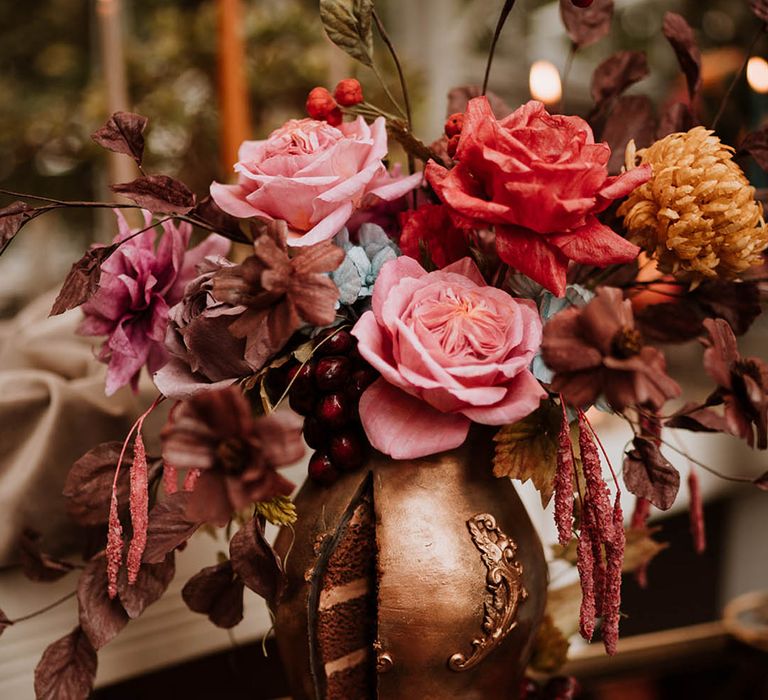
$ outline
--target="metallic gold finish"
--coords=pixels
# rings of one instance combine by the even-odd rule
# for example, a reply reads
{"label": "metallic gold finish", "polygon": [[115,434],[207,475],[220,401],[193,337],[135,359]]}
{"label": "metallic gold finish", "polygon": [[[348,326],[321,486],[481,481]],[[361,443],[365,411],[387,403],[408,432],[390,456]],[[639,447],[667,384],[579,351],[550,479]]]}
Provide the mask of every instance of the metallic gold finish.
{"label": "metallic gold finish", "polygon": [[488,593],[484,606],[483,637],[474,639],[472,643],[473,651],[467,659],[463,653],[456,653],[449,660],[449,667],[455,671],[465,671],[476,666],[487,657],[516,626],[516,617],[519,604],[527,599],[528,593],[522,584],[523,568],[515,558],[517,545],[499,529],[493,516],[487,513],[475,516],[468,521],[467,525],[474,543],[481,553],[481,558],[487,569],[486,582]]}
{"label": "metallic gold finish", "polygon": [[[447,700],[515,700],[546,602],[547,570],[540,541],[511,482],[492,476],[493,429],[475,428],[461,448],[422,459],[396,462],[382,455],[374,454],[365,469],[346,475],[330,489],[307,481],[295,499],[299,517],[295,527],[295,543],[286,562],[287,586],[276,613],[277,642],[288,673],[294,700],[323,700],[310,668],[310,619],[317,614],[310,609],[310,582],[319,557],[313,543],[334,536],[351,504],[366,487],[372,489],[376,540],[377,640],[373,648],[378,674],[378,700]],[[512,557],[522,567],[516,585],[528,592],[528,599],[512,614],[514,626],[500,635],[477,662],[458,673],[449,668],[448,660],[469,646],[480,630],[489,637],[494,632],[483,627],[491,600],[490,571],[472,537],[467,535],[468,522],[480,514],[493,514],[494,525],[486,524],[480,538],[502,537],[518,545]],[[504,597],[507,612],[513,598],[512,573],[502,567],[499,595]],[[279,536],[275,547],[282,557],[289,549],[294,537],[287,528]],[[503,630],[512,623],[493,624]]]}

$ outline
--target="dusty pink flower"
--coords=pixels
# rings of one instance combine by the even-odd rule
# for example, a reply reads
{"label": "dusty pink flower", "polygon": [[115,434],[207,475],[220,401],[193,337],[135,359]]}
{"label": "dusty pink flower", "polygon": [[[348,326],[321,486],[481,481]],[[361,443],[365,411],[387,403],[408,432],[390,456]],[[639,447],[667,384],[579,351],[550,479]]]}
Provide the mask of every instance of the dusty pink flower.
{"label": "dusty pink flower", "polygon": [[391,177],[382,161],[387,153],[387,138],[384,118],[379,118],[370,126],[360,116],[355,122],[342,124],[337,128],[325,122],[309,119],[291,120],[275,131],[265,140],[243,142],[239,152],[239,161],[233,166],[239,177],[237,185],[211,184],[211,195],[219,207],[229,214],[241,218],[259,217],[285,220],[292,231],[290,245],[304,246],[328,240],[344,227],[356,211],[387,201],[398,199],[417,186],[421,180],[421,174],[400,178]]}
{"label": "dusty pink flower", "polygon": [[[185,285],[194,277],[196,264],[208,255],[223,255],[229,250],[229,241],[219,236],[210,236],[196,248],[188,251],[187,247],[192,230],[189,224],[176,225],[168,220],[162,224],[163,234],[157,246],[155,229],[148,230],[125,242],[102,264],[98,292],[82,307],[85,317],[79,328],[80,334],[92,336],[108,336],[99,353],[99,359],[107,363],[106,392],[108,396],[129,383],[136,390],[141,368],[146,365],[151,374],[166,364],[168,356],[164,345],[169,308],[181,300]],[[119,210],[117,214],[119,230],[114,243],[127,238],[133,233]],[[145,226],[151,225],[151,213],[145,212]]]}
{"label": "dusty pink flower", "polygon": [[541,320],[532,301],[515,299],[503,291],[486,285],[476,265],[468,258],[428,274],[413,258],[401,257],[384,264],[374,288],[371,311],[365,313],[353,329],[361,355],[382,375],[361,397],[360,410],[361,421],[373,446],[397,459],[416,458],[462,445],[472,421],[489,425],[511,424],[536,409],[545,393],[528,368],[541,342]]}
{"label": "dusty pink flower", "polygon": [[238,388],[229,388],[198,393],[175,407],[161,433],[163,460],[178,470],[200,470],[190,497],[188,516],[193,519],[221,525],[226,523],[234,513],[252,503],[289,495],[294,485],[278,473],[277,468],[294,462],[302,457],[304,448],[301,438],[301,420],[293,414],[285,412],[255,418],[248,401]]}

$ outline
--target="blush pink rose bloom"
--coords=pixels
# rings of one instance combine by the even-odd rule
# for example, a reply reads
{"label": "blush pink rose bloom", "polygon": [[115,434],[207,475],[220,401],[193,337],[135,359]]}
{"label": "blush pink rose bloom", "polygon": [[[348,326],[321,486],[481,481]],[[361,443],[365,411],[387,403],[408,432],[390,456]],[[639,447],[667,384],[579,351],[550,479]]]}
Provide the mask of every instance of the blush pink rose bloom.
{"label": "blush pink rose bloom", "polygon": [[467,257],[438,271],[427,273],[414,259],[404,256],[384,264],[373,290],[372,309],[361,317],[353,329],[361,355],[382,374],[361,396],[360,413],[362,424],[373,447],[397,459],[415,458],[455,448],[465,441],[471,422],[500,426],[518,421],[535,410],[546,393],[528,369],[542,340],[542,324],[534,302],[514,298],[500,289],[486,285],[476,265]]}
{"label": "blush pink rose bloom", "polygon": [[291,232],[289,245],[304,246],[328,240],[341,230],[357,211],[400,198],[420,184],[421,174],[398,178],[390,175],[382,161],[388,151],[385,121],[381,116],[370,126],[361,116],[354,122],[341,124],[338,128],[313,119],[291,120],[275,131],[265,140],[244,142],[239,151],[239,160],[233,168],[238,174],[238,185],[212,183],[210,192],[216,204],[227,213],[239,218],[259,217],[286,220]]}

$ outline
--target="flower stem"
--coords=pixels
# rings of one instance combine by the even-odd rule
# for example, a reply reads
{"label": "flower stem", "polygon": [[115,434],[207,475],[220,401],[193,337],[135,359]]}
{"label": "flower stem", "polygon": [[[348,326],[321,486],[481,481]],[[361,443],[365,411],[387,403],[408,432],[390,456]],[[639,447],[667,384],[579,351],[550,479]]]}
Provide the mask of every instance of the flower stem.
{"label": "flower stem", "polygon": [[390,90],[384,78],[374,63],[371,68],[376,76],[384,91],[390,101],[402,117],[406,119],[406,114],[401,106]]}
{"label": "flower stem", "polygon": [[412,113],[411,106],[407,84],[400,60],[392,42],[376,10],[374,9],[372,15],[382,39],[387,47],[395,65],[398,75],[402,91],[405,108],[405,115],[409,129],[412,129]]}
{"label": "flower stem", "polygon": [[765,30],[767,25],[761,23],[750,44],[743,62],[739,70],[734,76],[722,100],[718,111],[712,123],[711,128],[714,132],[722,116],[736,86],[740,80],[746,69],[755,47]]}
{"label": "flower stem", "polygon": [[71,592],[50,604],[42,608],[15,619],[11,620],[11,624],[16,624],[34,618],[47,612],[72,598],[76,595],[77,591],[71,591]]}
{"label": "flower stem", "polygon": [[569,50],[563,70],[562,81],[562,87],[560,103],[560,109],[561,113],[564,113],[565,109],[566,98],[568,83],[578,46],[575,42],[571,42]]}
{"label": "flower stem", "polygon": [[491,44],[482,86],[482,95],[486,95],[489,80],[490,72],[494,57],[497,44],[504,26],[511,11],[515,4],[516,0],[506,0],[500,14]]}

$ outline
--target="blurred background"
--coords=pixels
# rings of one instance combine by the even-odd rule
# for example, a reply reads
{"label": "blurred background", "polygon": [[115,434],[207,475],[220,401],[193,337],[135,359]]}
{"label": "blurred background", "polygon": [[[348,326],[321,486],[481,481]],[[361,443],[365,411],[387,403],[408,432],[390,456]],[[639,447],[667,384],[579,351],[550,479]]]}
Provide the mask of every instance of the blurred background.
{"label": "blurred background", "polygon": [[[24,9],[7,0],[0,6],[0,188],[71,200],[109,199],[108,183],[134,179],[131,159],[111,157],[88,138],[115,109],[135,111],[148,117],[146,170],[180,177],[201,197],[213,179],[227,180],[241,140],[263,137],[288,118],[302,117],[307,92],[317,84],[332,88],[341,77],[358,76],[370,101],[385,105],[373,76],[325,40],[314,0],[25,0]],[[725,604],[744,593],[768,589],[768,511],[765,494],[703,476],[709,546],[704,556],[693,553],[684,501],[664,519],[660,539],[673,544],[651,566],[647,590],[626,582],[624,634],[644,634],[677,628],[689,630],[678,637],[657,638],[660,654],[632,656],[623,665],[588,659],[578,668],[595,698],[768,698],[765,658],[733,644],[718,624]],[[607,38],[577,54],[564,89],[562,78],[570,47],[553,0],[519,0],[500,42],[489,87],[513,108],[533,96],[560,110],[585,115],[591,110],[590,81],[594,67],[618,49],[646,50],[652,75],[629,91],[650,95],[659,110],[684,96],[685,86],[672,51],[661,32],[664,11],[680,11],[694,27],[703,52],[703,123],[710,123],[735,72],[740,69],[758,26],[746,0],[617,0],[613,30]],[[101,698],[154,697],[156,687],[204,687],[203,675],[227,673],[234,690],[248,690],[252,697],[275,697],[280,691],[280,666],[274,655],[257,667],[254,642],[270,628],[266,611],[251,601],[252,618],[241,636],[233,639],[195,618],[196,627],[176,627],[177,608],[151,612],[105,651],[99,678]],[[377,7],[404,62],[415,106],[415,132],[426,143],[440,137],[450,88],[481,82],[489,42],[502,2],[494,0],[377,0]],[[115,223],[109,212],[73,211],[42,216],[27,227],[0,260],[0,318],[10,319],[38,296],[57,286],[88,243],[113,237]],[[768,39],[763,35],[722,119],[719,132],[730,144],[768,119]],[[0,641],[0,697],[29,697],[31,664],[68,612],[61,608],[28,632]],[[768,469],[766,458],[731,440],[699,437],[685,441],[691,453],[727,472],[756,476]],[[1,606],[15,597],[14,613],[34,608],[34,598],[10,572],[0,584]],[[768,333],[762,320],[742,342],[742,354],[764,355]],[[671,354],[672,374],[685,380],[688,368],[700,366],[695,349]],[[135,681],[147,669],[181,663],[196,655],[207,660]],[[609,450],[620,455],[627,436],[607,423]],[[549,514],[537,513],[544,539],[553,540]],[[757,187],[768,185],[763,172],[748,170]],[[199,558],[211,557],[217,544],[201,544]],[[531,511],[537,509],[535,495],[523,488]],[[685,478],[689,465],[676,461]],[[148,635],[158,637],[147,652]],[[201,562],[186,567],[194,574]]]}

